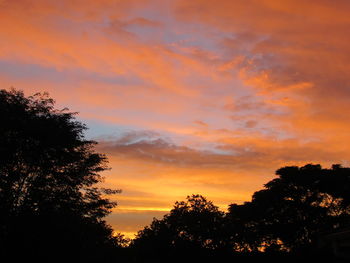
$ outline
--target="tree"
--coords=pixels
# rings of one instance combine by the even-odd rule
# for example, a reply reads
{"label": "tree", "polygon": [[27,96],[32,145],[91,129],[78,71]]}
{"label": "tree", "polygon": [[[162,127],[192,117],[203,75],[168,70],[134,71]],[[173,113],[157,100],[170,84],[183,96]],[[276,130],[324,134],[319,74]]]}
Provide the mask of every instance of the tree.
{"label": "tree", "polygon": [[6,251],[13,249],[24,250],[33,255],[38,255],[43,252],[52,253],[59,251],[59,255],[71,252],[80,257],[87,253],[91,256],[96,250],[114,247],[115,243],[112,234],[112,230],[103,219],[116,204],[104,196],[119,192],[118,190],[104,189],[95,186],[103,180],[100,173],[108,168],[106,156],[94,151],[95,141],[85,139],[84,134],[87,126],[76,120],[75,113],[70,112],[66,109],[61,110],[55,109],[53,100],[46,93],[25,97],[22,91],[10,90],[12,91],[0,90],[0,220],[0,247]]}
{"label": "tree", "polygon": [[223,219],[224,213],[220,211],[211,201],[200,195],[187,196],[187,201],[176,202],[172,210],[160,220],[154,219],[150,226],[145,227],[143,230],[139,231],[132,245],[140,254],[147,254],[157,258],[160,252],[168,256],[170,255],[174,256],[180,253],[183,255],[188,254],[202,254],[207,250],[216,250],[222,247],[223,225]]}
{"label": "tree", "polygon": [[315,242],[321,234],[349,225],[350,221],[350,168],[344,168],[339,165],[333,165],[331,169],[324,169],[319,165],[313,165],[309,164],[302,167],[291,166],[278,169],[276,173],[279,177],[265,184],[265,189],[255,192],[251,201],[242,205],[230,204],[228,216],[230,218],[231,234],[234,246],[251,251],[263,249],[272,250],[297,251],[301,249],[305,249]]}

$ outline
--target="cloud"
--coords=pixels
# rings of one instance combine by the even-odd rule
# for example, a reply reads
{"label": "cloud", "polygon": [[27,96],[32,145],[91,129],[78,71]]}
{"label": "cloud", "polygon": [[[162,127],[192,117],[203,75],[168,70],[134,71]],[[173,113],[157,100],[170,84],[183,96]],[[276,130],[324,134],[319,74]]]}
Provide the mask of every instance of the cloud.
{"label": "cloud", "polygon": [[[238,66],[241,71],[241,76],[247,84],[252,86],[270,98],[281,98],[287,96],[292,103],[298,101],[298,105],[288,104],[296,115],[286,121],[293,121],[297,118],[311,119],[317,116],[319,121],[325,125],[328,121],[327,115],[337,116],[336,111],[349,113],[346,106],[349,96],[350,77],[346,73],[349,68],[349,46],[346,44],[349,40],[348,28],[350,23],[347,13],[350,8],[348,1],[339,1],[336,7],[332,1],[321,1],[317,3],[308,3],[301,1],[252,1],[248,4],[244,1],[227,1],[223,0],[215,3],[208,1],[178,1],[177,13],[179,18],[188,22],[203,23],[232,34],[222,39],[222,44],[231,60],[241,56],[241,62]],[[306,106],[309,106],[306,112],[304,110]]]}
{"label": "cloud", "polygon": [[[125,229],[131,232],[140,229],[141,224],[145,225],[149,223],[146,219],[153,215],[161,215],[170,210],[173,203],[178,200],[182,200],[189,194],[197,193],[206,195],[224,210],[228,204],[234,202],[241,203],[250,199],[251,194],[262,187],[268,180],[273,178],[273,171],[278,167],[289,165],[304,165],[306,161],[310,163],[322,163],[328,165],[339,162],[347,153],[338,149],[326,148],[317,141],[306,142],[302,143],[297,139],[287,139],[279,140],[269,137],[246,136],[242,137],[222,131],[217,131],[222,137],[219,144],[211,151],[200,150],[170,142],[157,132],[147,131],[132,131],[113,138],[100,138],[99,151],[107,154],[114,169],[108,172],[108,183],[112,186],[116,185],[124,190],[122,194],[116,197],[119,204],[118,209],[112,213],[112,221],[116,229]],[[126,218],[137,223],[128,225],[127,221],[122,221]],[[144,217],[138,217],[139,213],[143,213]]]}
{"label": "cloud", "polygon": [[[167,170],[172,171],[178,169],[180,175],[170,179],[176,180],[181,178],[208,183],[205,174],[216,174],[217,179],[210,183],[221,182],[226,183],[230,181],[234,183],[245,177],[255,176],[254,173],[271,171],[271,167],[279,167],[289,163],[302,163],[306,160],[310,162],[321,162],[329,164],[339,159],[347,153],[338,149],[326,148],[317,140],[303,142],[298,139],[284,138],[286,139],[277,139],[273,137],[255,134],[255,136],[239,136],[231,134],[227,135],[222,134],[216,145],[212,145],[211,150],[198,149],[176,144],[168,141],[159,134],[151,131],[137,131],[121,134],[119,138],[99,139],[99,150],[121,163],[125,163],[130,162],[143,164],[148,166],[152,169],[158,170],[155,174],[162,170]],[[188,172],[193,170],[198,171],[202,171],[203,175],[188,177]],[[232,177],[226,178],[228,173],[242,175],[236,178]],[[247,124],[249,129],[255,128],[256,122],[251,124]]]}
{"label": "cloud", "polygon": [[[169,166],[179,167],[210,168],[232,169],[241,165],[242,157],[243,156],[248,159],[260,154],[260,153],[244,149],[243,147],[231,147],[230,152],[216,152],[214,148],[213,151],[195,149],[182,145],[177,145],[168,141],[155,132],[143,131],[134,131],[122,135],[114,140],[104,140],[100,137],[99,144],[99,148],[103,151],[114,157],[125,159],[138,160],[142,162],[157,163]],[[218,147],[217,148],[224,149],[224,147]]]}
{"label": "cloud", "polygon": [[[317,161],[325,161],[337,158],[347,159],[348,155],[344,149],[348,147],[349,121],[349,95],[350,77],[347,73],[350,67],[349,58],[350,51],[348,46],[349,38],[348,30],[350,23],[348,13],[350,6],[347,1],[339,1],[336,6],[332,1],[320,1],[316,4],[303,1],[249,1],[221,1],[217,2],[205,1],[177,1],[177,15],[179,20],[189,23],[201,23],[224,33],[220,44],[227,55],[227,70],[234,68],[239,71],[239,78],[248,86],[256,90],[250,100],[227,102],[224,108],[232,112],[231,119],[236,122],[240,130],[251,119],[259,119],[259,125],[255,126],[253,132],[260,131],[260,134],[267,134],[295,139],[299,148],[300,156],[306,160],[310,160],[319,154],[304,154],[309,151],[304,147],[319,149],[325,153]],[[313,146],[303,145],[303,141],[315,141]],[[266,152],[277,151],[271,146]],[[328,148],[332,148],[332,154],[327,154]]]}
{"label": "cloud", "polygon": [[141,230],[151,222],[155,218],[161,219],[167,212],[165,211],[133,211],[123,212],[117,210],[116,213],[109,215],[107,219],[109,223],[113,228],[115,232],[121,232],[130,238],[134,238],[134,235],[140,230]]}
{"label": "cloud", "polygon": [[[67,107],[79,112],[82,119],[92,123],[90,129],[99,142],[98,150],[108,155],[112,169],[106,172],[106,185],[124,190],[119,199],[119,211],[127,210],[135,216],[142,211],[148,211],[143,221],[151,215],[150,209],[161,211],[169,209],[174,201],[183,199],[190,193],[202,193],[223,207],[231,202],[242,202],[248,200],[251,194],[274,176],[274,172],[279,166],[312,163],[328,164],[349,161],[349,115],[350,56],[349,37],[350,20],[349,15],[350,2],[322,0],[317,3],[291,0],[279,1],[262,0],[242,1],[177,0],[173,1],[147,0],[57,1],[1,0],[0,5],[0,86],[7,88],[13,86],[29,94],[48,90],[61,107]],[[122,226],[127,227],[126,214]]]}

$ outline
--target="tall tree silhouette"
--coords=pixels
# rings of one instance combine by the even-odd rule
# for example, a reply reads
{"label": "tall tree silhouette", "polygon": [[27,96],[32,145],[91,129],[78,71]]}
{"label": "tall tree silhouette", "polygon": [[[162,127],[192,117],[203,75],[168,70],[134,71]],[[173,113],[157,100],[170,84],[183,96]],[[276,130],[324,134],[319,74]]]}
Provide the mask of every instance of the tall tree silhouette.
{"label": "tall tree silhouette", "polygon": [[14,90],[8,91],[0,89],[0,221],[0,250],[4,253],[14,249],[23,253],[12,254],[39,257],[65,256],[74,255],[78,258],[92,258],[97,255],[99,251],[113,248],[115,241],[112,236],[112,230],[103,219],[116,204],[103,196],[116,193],[116,190],[102,189],[94,186],[102,180],[100,173],[107,169],[107,160],[105,156],[94,151],[95,142],[84,138],[85,125],[75,119],[75,113],[70,112],[66,109],[61,110],[55,109],[53,99],[49,98],[47,94],[36,94],[26,98],[22,92]]}
{"label": "tall tree silhouette", "polygon": [[313,165],[309,164],[302,167],[288,167],[280,168],[276,173],[279,177],[265,184],[265,189],[255,192],[251,201],[242,205],[232,204],[229,208],[230,227],[232,234],[233,246],[239,250],[257,250],[261,249],[274,250],[299,251],[308,247],[322,234],[342,227],[349,226],[350,220],[350,168],[344,168],[339,165],[333,165],[331,169],[324,169],[319,165]]}

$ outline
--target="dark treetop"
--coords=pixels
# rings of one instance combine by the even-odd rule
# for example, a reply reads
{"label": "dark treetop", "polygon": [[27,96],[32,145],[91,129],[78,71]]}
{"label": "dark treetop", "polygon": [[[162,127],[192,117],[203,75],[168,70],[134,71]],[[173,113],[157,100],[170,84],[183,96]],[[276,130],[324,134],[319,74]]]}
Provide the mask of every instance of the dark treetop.
{"label": "dark treetop", "polygon": [[[0,250],[9,254],[13,250],[22,251],[25,256],[35,255],[45,257],[54,255],[64,257],[69,254],[78,257],[94,257],[98,252],[115,246],[111,228],[102,220],[116,204],[102,196],[119,192],[94,186],[102,180],[100,173],[107,169],[107,161],[105,156],[94,151],[95,142],[85,139],[83,133],[86,128],[83,124],[75,119],[75,113],[71,113],[66,109],[60,110],[54,109],[54,101],[45,94],[36,94],[26,98],[22,92],[14,90],[8,91],[0,89]],[[23,253],[16,253],[13,257],[18,256]]]}

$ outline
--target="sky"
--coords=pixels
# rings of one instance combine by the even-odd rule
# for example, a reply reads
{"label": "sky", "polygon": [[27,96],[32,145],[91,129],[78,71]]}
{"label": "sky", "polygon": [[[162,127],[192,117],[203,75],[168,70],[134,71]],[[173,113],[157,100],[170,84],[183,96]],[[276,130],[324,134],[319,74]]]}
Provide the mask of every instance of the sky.
{"label": "sky", "polygon": [[57,108],[68,107],[71,111],[79,112],[78,118],[87,125],[86,137],[98,141],[96,151],[108,155],[110,170],[103,173],[105,177],[103,184],[111,188],[122,189],[122,193],[113,197],[119,204],[106,219],[116,232],[121,232],[130,237],[150,223],[153,217],[160,218],[171,209],[175,201],[180,201],[192,194],[202,194],[223,210],[231,203],[242,203],[250,200],[252,194],[275,176],[274,171],[283,166],[319,163],[326,167],[338,163],[348,167],[350,158],[350,44],[350,2],[346,0],[324,0],[314,1],[292,0],[115,0],[0,0],[0,87],[6,89],[12,87],[24,91],[26,95],[46,91],[55,99]]}

